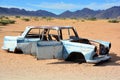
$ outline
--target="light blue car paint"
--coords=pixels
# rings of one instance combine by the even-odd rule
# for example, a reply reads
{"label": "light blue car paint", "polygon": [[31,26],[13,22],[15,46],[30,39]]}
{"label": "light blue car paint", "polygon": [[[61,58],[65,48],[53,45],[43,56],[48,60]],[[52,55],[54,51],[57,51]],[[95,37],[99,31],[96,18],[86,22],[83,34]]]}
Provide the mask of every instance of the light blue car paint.
{"label": "light blue car paint", "polygon": [[17,45],[17,40],[18,36],[15,37],[11,36],[5,36],[4,39],[4,44],[2,48],[3,49],[8,50],[14,52],[15,49]]}
{"label": "light blue car paint", "polygon": [[[21,49],[24,54],[31,54],[35,56],[39,59],[43,58],[40,56],[42,55],[44,59],[45,58],[60,58],[67,59],[70,54],[74,52],[76,52],[82,54],[85,58],[86,62],[92,63],[96,63],[106,60],[110,59],[111,57],[107,55],[101,56],[103,57],[99,56],[94,58],[92,57],[96,54],[95,51],[95,47],[96,46],[87,44],[75,42],[71,42],[71,38],[70,40],[60,40],[59,42],[53,41],[41,41],[40,38],[27,38],[25,37],[30,30],[35,28],[37,27],[31,26],[30,27],[26,27],[25,31],[20,35],[22,36],[14,36],[16,37],[9,36],[5,36],[4,39],[4,44],[2,48],[3,49],[8,50],[14,52],[16,48]],[[90,40],[92,41],[103,45],[107,48],[110,49],[110,47],[111,43],[109,42],[104,41],[100,40]],[[59,30],[59,27],[55,27],[52,29]],[[64,29],[71,28],[71,27],[66,26],[68,27],[64,27]],[[42,54],[44,51],[47,54]],[[76,38],[77,40],[79,39],[77,38]]]}
{"label": "light blue car paint", "polygon": [[111,43],[109,42],[104,41],[100,40],[91,40],[97,42],[103,45],[107,48],[109,48]]}
{"label": "light blue car paint", "polygon": [[29,32],[32,27],[33,26],[28,26],[30,27],[26,27],[25,31],[20,35],[23,37],[25,37],[28,32]]}
{"label": "light blue car paint", "polygon": [[[68,40],[64,41],[62,41],[64,48],[65,54],[62,54],[65,56],[63,56],[65,60],[72,52],[75,52],[80,53],[84,55],[86,60],[91,60],[92,59],[92,55],[93,55],[96,53],[94,52],[95,46],[86,44],[79,43],[79,44],[75,42],[71,42]],[[63,51],[63,53],[64,53],[64,52]]]}
{"label": "light blue car paint", "polygon": [[61,42],[55,41],[48,41],[50,42],[46,41],[38,41],[37,44],[36,51],[36,55],[37,59],[51,59],[52,58],[63,59],[63,51],[62,53],[63,49],[63,44]]}

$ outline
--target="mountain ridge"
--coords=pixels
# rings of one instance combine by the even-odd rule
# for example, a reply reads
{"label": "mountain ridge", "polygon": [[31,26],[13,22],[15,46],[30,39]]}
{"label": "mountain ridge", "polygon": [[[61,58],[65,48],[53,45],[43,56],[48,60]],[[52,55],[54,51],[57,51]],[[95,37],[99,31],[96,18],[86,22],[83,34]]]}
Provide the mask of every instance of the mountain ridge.
{"label": "mountain ridge", "polygon": [[68,10],[63,12],[64,13],[62,13],[58,15],[54,14],[56,13],[49,12],[45,10],[41,10],[31,11],[23,9],[15,8],[10,8],[0,7],[0,15],[8,15],[13,16],[17,15],[30,16],[39,16],[54,17],[69,18],[89,18],[93,17],[100,18],[116,18],[120,16],[120,6],[114,6],[105,10],[93,10],[88,8],[84,8],[80,10],[77,10],[73,12]]}
{"label": "mountain ridge", "polygon": [[26,9],[13,8],[8,8],[0,7],[0,15],[12,15],[10,16],[14,15],[18,15],[31,16],[45,16],[56,17],[56,13],[55,15],[54,13],[43,10],[32,11],[24,10]]}

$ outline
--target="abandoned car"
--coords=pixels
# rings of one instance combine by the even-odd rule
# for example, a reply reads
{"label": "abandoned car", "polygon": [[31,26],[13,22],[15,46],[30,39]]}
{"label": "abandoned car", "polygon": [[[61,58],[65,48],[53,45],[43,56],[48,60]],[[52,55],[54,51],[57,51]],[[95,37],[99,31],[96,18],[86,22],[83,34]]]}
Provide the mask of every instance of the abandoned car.
{"label": "abandoned car", "polygon": [[14,52],[21,51],[25,54],[31,54],[37,58],[38,59],[49,59],[53,58],[62,59],[69,61],[77,61],[75,60],[82,62],[95,63],[99,63],[99,62],[108,60],[112,57],[109,55],[109,51],[111,47],[111,43],[106,41],[98,40],[87,39],[79,37],[76,31],[73,27],[69,26],[28,26],[23,33],[19,36],[5,36],[4,39],[4,44],[2,48],[2,49],[6,50],[10,52]]}

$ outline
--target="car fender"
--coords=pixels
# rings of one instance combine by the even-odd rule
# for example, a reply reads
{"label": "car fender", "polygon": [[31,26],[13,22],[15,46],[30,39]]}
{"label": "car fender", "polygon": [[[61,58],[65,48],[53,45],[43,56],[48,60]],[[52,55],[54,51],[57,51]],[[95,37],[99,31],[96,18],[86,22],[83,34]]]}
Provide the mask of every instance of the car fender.
{"label": "car fender", "polygon": [[99,43],[103,45],[107,48],[111,48],[111,42],[109,42],[101,40],[90,40],[98,43]]}
{"label": "car fender", "polygon": [[7,50],[11,52],[14,52],[16,47],[17,47],[17,42],[18,36],[5,36],[4,39],[4,44],[2,48],[3,49]]}
{"label": "car fender", "polygon": [[86,60],[88,60],[92,59],[92,57],[95,53],[94,49],[95,51],[95,46],[91,45],[78,43],[66,41],[62,41],[63,43],[64,48],[63,53],[63,58],[66,59],[70,54],[74,52],[81,53],[83,54]]}

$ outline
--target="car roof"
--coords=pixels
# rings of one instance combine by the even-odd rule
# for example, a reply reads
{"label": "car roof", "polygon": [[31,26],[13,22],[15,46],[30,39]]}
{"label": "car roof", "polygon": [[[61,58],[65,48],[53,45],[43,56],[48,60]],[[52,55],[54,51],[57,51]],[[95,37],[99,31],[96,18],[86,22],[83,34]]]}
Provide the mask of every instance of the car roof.
{"label": "car roof", "polygon": [[70,26],[28,26],[28,28],[32,28],[35,29],[33,28],[40,29],[38,28],[43,29],[57,29],[55,30],[64,29],[69,29],[74,27]]}

